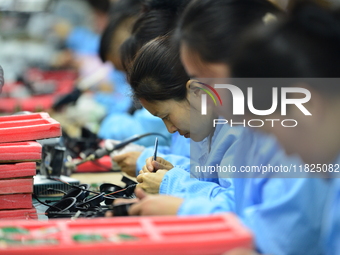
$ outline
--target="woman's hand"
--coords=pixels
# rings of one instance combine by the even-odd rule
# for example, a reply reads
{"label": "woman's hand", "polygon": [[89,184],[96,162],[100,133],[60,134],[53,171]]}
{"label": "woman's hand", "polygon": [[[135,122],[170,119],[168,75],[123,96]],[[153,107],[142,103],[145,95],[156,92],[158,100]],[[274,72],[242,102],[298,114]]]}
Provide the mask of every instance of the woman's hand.
{"label": "woman's hand", "polygon": [[120,167],[122,172],[123,172],[130,176],[135,177],[136,177],[136,164],[138,159],[141,154],[141,152],[139,151],[131,151],[133,152],[128,152],[123,154],[117,155],[112,158]]}
{"label": "woman's hand", "polygon": [[222,255],[260,255],[251,250],[243,248],[238,248],[236,249],[235,249],[231,251],[225,253]]}
{"label": "woman's hand", "polygon": [[137,186],[137,187],[142,189],[146,192],[150,194],[158,194],[159,192],[160,185],[164,177],[164,175],[169,171],[161,169],[163,170],[156,170],[158,171],[154,173],[148,172],[144,172],[141,170],[139,175],[137,176],[137,180],[139,183]]}
{"label": "woman's hand", "polygon": [[160,169],[165,170],[169,170],[173,168],[173,166],[171,163],[160,157],[157,157],[156,160],[157,161],[153,160],[153,157],[150,157],[146,159],[146,164],[141,171],[145,172],[143,173],[150,172],[155,172]]}
{"label": "woman's hand", "polygon": [[135,192],[136,196],[141,200],[139,202],[132,205],[129,209],[129,215],[138,215],[142,216],[153,215],[177,215],[177,212],[183,202],[182,198],[175,197],[162,195],[148,195],[142,190],[137,188]]}

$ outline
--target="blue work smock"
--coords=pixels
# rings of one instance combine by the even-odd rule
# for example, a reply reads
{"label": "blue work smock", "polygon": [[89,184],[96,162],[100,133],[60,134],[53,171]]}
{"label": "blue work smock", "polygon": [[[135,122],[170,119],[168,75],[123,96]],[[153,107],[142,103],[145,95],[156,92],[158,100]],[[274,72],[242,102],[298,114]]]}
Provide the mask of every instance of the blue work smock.
{"label": "blue work smock", "polygon": [[323,232],[322,243],[324,251],[323,254],[330,255],[340,254],[340,184],[339,173],[340,169],[337,167],[340,163],[340,155],[333,165],[334,169],[338,172],[331,174],[333,178],[329,180],[328,183],[331,186],[329,200],[325,210],[324,217],[324,226]]}
{"label": "blue work smock", "polygon": [[[179,215],[201,215],[228,212],[234,212],[240,217],[244,224],[253,231],[256,245],[260,252],[271,254],[307,254],[312,255],[321,253],[320,236],[323,210],[329,189],[325,180],[314,178],[271,178],[267,175],[261,178],[261,174],[233,175],[241,178],[218,178],[217,183],[215,177],[227,177],[227,174],[214,174],[207,177],[212,177],[214,182],[204,182],[188,178],[188,174],[184,175],[185,171],[178,169],[172,169],[165,176],[161,185],[161,193],[165,193],[179,196],[185,199],[178,212]],[[233,165],[239,170],[241,166],[280,165],[298,165],[303,164],[298,157],[287,157],[274,138],[245,128],[229,128],[225,126],[217,130],[215,144],[213,140],[211,154],[206,157],[206,164],[214,165],[219,161],[221,166],[226,165]],[[298,177],[310,177],[302,174]],[[202,180],[210,180],[205,176]],[[213,149],[217,145],[222,147]]]}

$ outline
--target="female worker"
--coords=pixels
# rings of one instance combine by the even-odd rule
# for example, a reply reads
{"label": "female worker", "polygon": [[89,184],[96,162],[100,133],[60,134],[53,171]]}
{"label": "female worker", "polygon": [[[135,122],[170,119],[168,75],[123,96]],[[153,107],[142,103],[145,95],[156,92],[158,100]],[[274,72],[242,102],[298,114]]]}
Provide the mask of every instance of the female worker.
{"label": "female worker", "polygon": [[[165,35],[175,28],[176,22],[180,13],[189,0],[165,0],[161,1],[155,0],[141,2],[136,1],[128,1],[124,0],[119,4],[121,14],[113,19],[103,35],[101,47],[101,55],[104,60],[108,58],[113,64],[117,63],[121,66],[127,67],[135,56],[137,51],[147,42],[155,38],[160,35]],[[100,133],[104,137],[109,137],[111,133],[116,133],[118,128],[122,133],[129,133],[138,129],[142,131],[146,129],[155,130],[159,132],[164,129],[164,125],[161,130],[152,119],[157,119],[144,109],[136,111],[132,117],[117,115],[112,115],[108,121],[104,121],[104,127]],[[158,146],[158,155],[170,161],[175,165],[180,165],[186,168],[189,164],[190,142],[186,139],[178,134],[172,134],[170,147],[164,146]],[[123,172],[135,177],[145,164],[145,160],[153,154],[153,146],[141,151],[131,151],[114,156],[113,160],[117,162]],[[142,6],[143,12],[135,12],[133,8],[126,8],[129,2],[134,5]],[[129,124],[130,128],[120,129],[116,123],[121,121],[124,116],[125,122]],[[123,71],[128,72],[128,68]],[[150,138],[154,141],[154,137]],[[129,126],[125,124],[124,127]]]}
{"label": "female worker", "polygon": [[[320,234],[321,215],[327,190],[323,181],[316,179],[244,179],[233,179],[235,191],[235,211],[247,226],[251,228],[254,233],[257,247],[263,252],[275,254],[318,254],[321,248],[316,244]],[[254,8],[245,9],[244,5],[258,4],[263,1],[221,1],[204,0],[194,1],[189,5],[182,18],[179,34],[181,46],[181,57],[188,73],[193,76],[200,77],[228,77],[228,61],[230,54],[229,40],[234,40],[238,33],[226,31],[227,24],[233,16],[241,24],[246,16],[243,10],[254,10]],[[147,196],[138,191],[141,202],[131,207],[130,214],[177,214],[182,215],[203,214],[230,211],[229,201],[222,188],[224,179],[218,179],[220,186],[213,184],[203,184],[181,183],[182,189],[189,189],[185,186],[194,187],[199,187],[195,190],[191,189],[191,193],[205,191],[210,197],[194,196],[183,199],[173,197]],[[220,129],[225,129],[225,138],[234,136],[233,142],[224,154],[207,154],[212,158],[217,156],[222,157],[221,165],[232,163],[239,166],[241,163],[257,165],[270,163],[276,165],[291,162],[299,163],[293,159],[286,159],[272,139],[242,128],[232,129],[225,125]],[[164,103],[160,103],[163,93],[155,93],[161,98],[147,97],[160,84],[155,80],[144,79],[144,83],[136,83],[146,89],[146,98],[137,91],[136,95],[148,110],[162,118],[170,132],[178,131],[184,135],[189,136],[194,140],[199,141],[209,132],[198,132],[197,126],[191,127],[185,112],[192,108],[197,110],[201,108],[199,102],[194,100],[192,105],[182,105],[177,102],[183,102],[180,97],[174,97],[165,99]],[[186,83],[186,93],[195,99],[199,94],[198,84]],[[151,51],[155,56],[157,48],[147,45],[139,54],[139,58]],[[205,46],[209,48],[204,48],[204,53],[209,52],[210,56],[206,61],[196,47]],[[166,178],[175,173],[177,169],[171,169],[165,176],[162,182],[170,182],[175,178]],[[231,6],[242,6],[237,14],[236,10],[231,15],[225,15]],[[157,61],[151,61],[151,56],[147,55],[146,62],[153,67],[157,67]],[[142,67],[146,64],[136,58],[134,67]],[[197,113],[197,123],[208,129]],[[145,173],[139,179],[143,181],[152,173]],[[169,63],[167,55],[163,54],[163,63]],[[190,35],[194,35],[198,37],[185,40]],[[212,139],[212,150],[216,148]],[[182,36],[185,30],[187,37]],[[233,33],[234,37],[226,37]],[[170,78],[172,73],[166,73]],[[132,86],[134,79],[130,78]],[[223,140],[217,140],[224,145]],[[212,44],[206,43],[207,39]],[[186,63],[189,58],[190,64]],[[184,55],[186,47],[188,50]]]}
{"label": "female worker", "polygon": [[[304,105],[312,115],[305,115],[294,105],[288,105],[286,118],[294,119],[299,123],[295,128],[285,129],[279,126],[273,128],[263,127],[268,131],[275,134],[288,153],[298,153],[307,164],[303,166],[303,171],[315,172],[317,176],[329,178],[327,182],[332,188],[329,196],[328,205],[325,210],[322,242],[323,248],[322,254],[340,254],[340,184],[339,180],[340,150],[340,138],[339,134],[340,122],[339,114],[340,108],[340,89],[339,85],[340,65],[340,52],[339,48],[340,36],[340,16],[338,11],[329,11],[311,3],[302,3],[295,7],[290,19],[281,22],[270,28],[257,30],[252,34],[248,36],[246,41],[236,51],[232,61],[231,70],[232,75],[236,77],[299,77],[298,82],[284,79],[280,83],[286,87],[301,87],[311,92],[311,99]],[[253,99],[262,102],[268,101],[268,97],[264,93]],[[291,98],[299,98],[302,94],[292,93]],[[273,114],[275,118],[280,115],[280,111],[276,110]],[[269,83],[265,91],[270,91],[273,85]]]}

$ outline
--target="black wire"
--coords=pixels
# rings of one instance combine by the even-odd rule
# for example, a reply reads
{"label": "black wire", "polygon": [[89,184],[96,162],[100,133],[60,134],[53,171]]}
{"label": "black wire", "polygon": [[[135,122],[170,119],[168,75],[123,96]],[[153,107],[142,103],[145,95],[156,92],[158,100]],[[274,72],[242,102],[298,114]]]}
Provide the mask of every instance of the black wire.
{"label": "black wire", "polygon": [[62,209],[59,208],[53,205],[50,205],[40,200],[37,195],[33,193],[32,196],[40,203],[48,207],[52,207],[56,209],[61,211]]}
{"label": "black wire", "polygon": [[[87,192],[93,193],[97,195],[98,195],[102,194],[94,191],[88,190],[84,188],[78,187],[80,186],[75,186],[68,183],[64,182],[59,179],[55,178],[50,178],[53,180],[61,182],[70,186],[70,187],[77,188],[84,191],[89,191]],[[123,188],[120,190],[116,191],[116,193],[119,193],[124,191],[128,189],[136,186],[138,184],[132,184],[128,186],[124,188]],[[118,198],[116,197],[111,196],[113,195],[107,196],[104,195],[105,198],[111,199],[113,200]]]}
{"label": "black wire", "polygon": [[62,190],[58,189],[50,188],[48,188],[44,191],[57,191],[61,193],[66,194],[66,192]]}
{"label": "black wire", "polygon": [[160,133],[152,132],[150,133],[148,133],[140,135],[140,138],[139,139],[149,136],[152,136],[153,135],[162,137],[166,142],[169,146],[169,141],[167,137],[164,135]]}
{"label": "black wire", "polygon": [[52,180],[58,181],[65,184],[70,186],[71,187],[79,189],[85,191],[89,191],[87,192],[93,193],[97,195],[98,195],[102,194],[94,191],[79,187],[80,186],[73,185],[68,183],[56,178],[49,178]]}

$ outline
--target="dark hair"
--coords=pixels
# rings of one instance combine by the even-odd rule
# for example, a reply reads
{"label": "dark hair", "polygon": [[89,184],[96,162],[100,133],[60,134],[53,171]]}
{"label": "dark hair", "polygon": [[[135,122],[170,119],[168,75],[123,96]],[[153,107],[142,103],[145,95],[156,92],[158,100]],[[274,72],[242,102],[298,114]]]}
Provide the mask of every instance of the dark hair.
{"label": "dark hair", "polygon": [[180,61],[179,55],[171,47],[171,43],[169,37],[159,37],[144,45],[138,53],[131,69],[129,76],[129,81],[133,91],[134,97],[137,99],[144,99],[150,102],[167,100],[172,99],[179,101],[186,99],[187,93],[186,84],[189,79]]}
{"label": "dark hair", "polygon": [[141,0],[120,0],[115,3],[112,7],[110,11],[110,19],[109,23],[103,32],[101,37],[99,49],[99,55],[102,61],[106,62],[111,49],[112,43],[112,39],[114,36],[115,32],[119,27],[122,23],[130,18],[137,17],[140,12],[142,7]]}
{"label": "dark hair", "polygon": [[129,67],[132,62],[138,51],[143,45],[159,36],[163,36],[169,34],[176,26],[178,19],[184,8],[191,0],[148,0],[144,2],[143,12],[135,23],[133,28],[131,37],[124,42],[120,49],[121,53],[121,60],[125,70],[128,71]]}
{"label": "dark hair", "polygon": [[176,43],[178,46],[183,42],[192,50],[197,53],[203,61],[216,63],[221,62],[228,63],[230,58],[232,45],[238,42],[240,34],[246,30],[251,25],[257,22],[261,22],[266,13],[278,14],[282,12],[273,4],[266,0],[193,0],[186,8],[180,20],[175,36]]}
{"label": "dark hair", "polygon": [[87,0],[87,1],[92,8],[97,11],[104,13],[109,13],[111,3],[110,0]]}
{"label": "dark hair", "polygon": [[[340,19],[339,12],[335,12],[325,9],[310,1],[302,1],[295,6],[292,11],[291,16],[269,27],[260,27],[248,34],[244,35],[243,41],[234,51],[234,55],[231,60],[231,72],[236,81],[247,81],[249,84],[250,79],[236,79],[236,77],[241,78],[255,78],[250,80],[255,84],[259,85],[255,94],[254,92],[254,103],[264,109],[271,104],[271,89],[267,88],[277,87],[278,88],[291,86],[292,84],[301,83],[307,84],[325,95],[331,96],[340,94],[339,79],[323,79],[326,78],[336,78],[340,76]],[[266,79],[267,83],[262,79],[257,78],[282,78],[280,79]],[[263,84],[256,84],[260,79]]]}
{"label": "dark hair", "polygon": [[340,77],[340,22],[338,13],[333,12],[308,1],[303,1],[295,6],[290,17],[270,27],[261,27],[244,36],[243,43],[236,47],[233,59],[233,76],[244,77]]}

